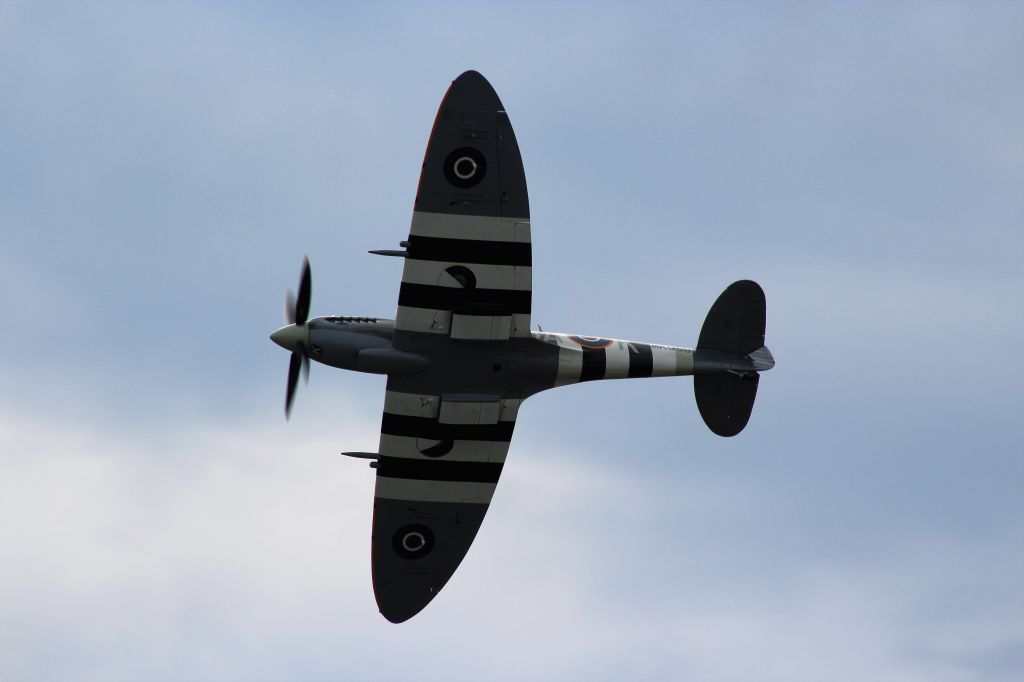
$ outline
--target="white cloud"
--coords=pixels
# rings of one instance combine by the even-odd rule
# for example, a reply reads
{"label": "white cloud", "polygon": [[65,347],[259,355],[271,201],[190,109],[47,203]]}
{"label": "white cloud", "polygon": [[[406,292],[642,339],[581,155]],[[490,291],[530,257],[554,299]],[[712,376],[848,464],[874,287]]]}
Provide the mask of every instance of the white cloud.
{"label": "white cloud", "polygon": [[[630,467],[587,466],[579,454],[551,452],[540,442],[518,441],[494,505],[475,546],[443,595],[409,623],[393,627],[374,612],[368,557],[372,471],[335,455],[340,443],[359,447],[375,437],[375,421],[359,406],[306,407],[305,428],[243,421],[217,427],[189,426],[146,437],[65,424],[60,427],[7,409],[0,424],[0,526],[1,676],[7,679],[270,679],[284,676],[402,679],[414,672],[424,679],[623,678],[912,680],[1009,679],[1007,672],[985,666],[985,652],[1022,641],[1011,603],[990,603],[993,595],[1014,588],[1014,574],[980,569],[974,561],[1021,561],[1020,552],[947,538],[930,548],[909,543],[904,554],[849,564],[834,564],[826,557],[759,554],[757,538],[737,532],[736,519],[761,514],[770,528],[772,494],[702,481],[659,482]],[[931,620],[932,601],[966,585],[977,591],[971,601]],[[995,581],[985,586],[969,579],[978,570]],[[331,423],[331,434],[308,435]]]}

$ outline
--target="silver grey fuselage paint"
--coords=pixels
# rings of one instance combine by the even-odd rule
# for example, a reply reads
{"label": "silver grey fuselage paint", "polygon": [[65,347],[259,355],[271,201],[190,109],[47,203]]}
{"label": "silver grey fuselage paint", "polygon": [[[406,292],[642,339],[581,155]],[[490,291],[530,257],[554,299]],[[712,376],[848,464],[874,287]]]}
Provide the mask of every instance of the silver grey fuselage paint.
{"label": "silver grey fuselage paint", "polygon": [[[452,393],[494,395],[522,399],[549,388],[594,380],[693,375],[695,351],[690,348],[617,339],[546,332],[532,332],[531,338],[515,338],[504,341],[462,342],[437,334],[415,334],[417,353],[401,351],[393,347],[394,320],[367,317],[329,316],[311,319],[308,323],[308,355],[312,360],[334,367],[354,371],[403,376],[408,385],[415,386],[419,374],[425,386],[435,385],[435,374],[442,374]],[[284,327],[279,337],[289,337]]]}

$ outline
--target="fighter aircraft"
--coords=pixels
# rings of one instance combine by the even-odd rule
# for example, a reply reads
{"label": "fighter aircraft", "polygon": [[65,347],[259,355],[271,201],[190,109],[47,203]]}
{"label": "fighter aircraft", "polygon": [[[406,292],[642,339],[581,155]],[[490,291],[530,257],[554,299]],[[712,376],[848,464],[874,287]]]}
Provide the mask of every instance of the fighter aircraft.
{"label": "fighter aircraft", "polygon": [[370,252],[405,259],[395,319],[346,316],[309,317],[312,275],[308,259],[303,264],[297,297],[286,298],[287,324],[269,337],[291,353],[285,408],[289,416],[300,374],[308,375],[310,359],[336,368],[387,375],[378,453],[344,453],[369,459],[376,472],[371,554],[373,587],[379,610],[388,621],[400,623],[420,612],[448,582],[470,547],[489,506],[505,462],[520,405],[531,395],[559,386],[595,380],[693,375],[697,407],[707,426],[719,436],[735,436],[747,425],[761,372],[774,367],[774,359],[764,344],[766,300],[758,284],[748,280],[733,282],[711,307],[694,348],[531,330],[531,231],[527,187],[519,148],[504,107],[487,79],[472,70],[455,79],[442,100],[426,150],[408,238],[396,249]]}

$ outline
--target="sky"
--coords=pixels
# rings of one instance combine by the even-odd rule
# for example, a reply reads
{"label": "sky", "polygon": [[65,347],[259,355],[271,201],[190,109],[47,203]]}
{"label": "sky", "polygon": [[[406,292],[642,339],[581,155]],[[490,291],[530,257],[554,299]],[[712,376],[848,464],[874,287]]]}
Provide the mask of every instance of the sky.
{"label": "sky", "polygon": [[[0,1],[0,563],[0,680],[507,680],[530,679],[1005,681],[1024,679],[1024,374],[1018,355],[1024,336],[1024,10],[1020,3],[573,3],[41,3]],[[406,238],[422,155],[438,104],[450,81],[467,68],[483,72],[499,93],[518,135],[531,195],[535,321],[548,330],[692,346],[714,298],[733,280],[755,278],[768,294],[767,342],[779,364],[762,378],[752,419],[742,435],[722,440],[703,427],[686,378],[591,383],[538,394],[523,406],[501,484],[474,546],[445,590],[417,617],[396,627],[377,614],[370,584],[371,469],[336,453],[376,448],[385,380],[315,365],[287,423],[282,414],[288,356],[266,336],[283,323],[283,299],[307,253],[313,267],[313,314],[394,316],[401,263],[365,254]]]}

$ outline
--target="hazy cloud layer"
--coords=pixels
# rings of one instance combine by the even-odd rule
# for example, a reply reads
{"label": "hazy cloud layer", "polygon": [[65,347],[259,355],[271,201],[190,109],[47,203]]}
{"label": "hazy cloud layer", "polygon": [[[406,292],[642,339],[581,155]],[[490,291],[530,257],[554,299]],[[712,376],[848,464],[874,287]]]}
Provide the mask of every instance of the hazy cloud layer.
{"label": "hazy cloud layer", "polygon": [[585,466],[571,453],[552,453],[541,440],[521,440],[479,540],[456,577],[431,607],[407,625],[396,628],[376,616],[369,584],[368,541],[372,471],[334,455],[338,442],[363,440],[370,409],[338,402],[316,417],[349,414],[325,436],[301,436],[251,422],[180,428],[146,441],[67,423],[61,431],[9,409],[0,440],[6,471],[0,490],[3,529],[4,677],[8,679],[211,679],[347,678],[514,679],[533,677],[592,679],[690,677],[705,679],[998,679],[1019,666],[1020,601],[1016,590],[1024,555],[1003,532],[975,540],[918,534],[883,554],[866,553],[837,561],[771,536],[796,511],[769,486],[759,490],[704,477],[654,484],[644,472],[620,466]]}

